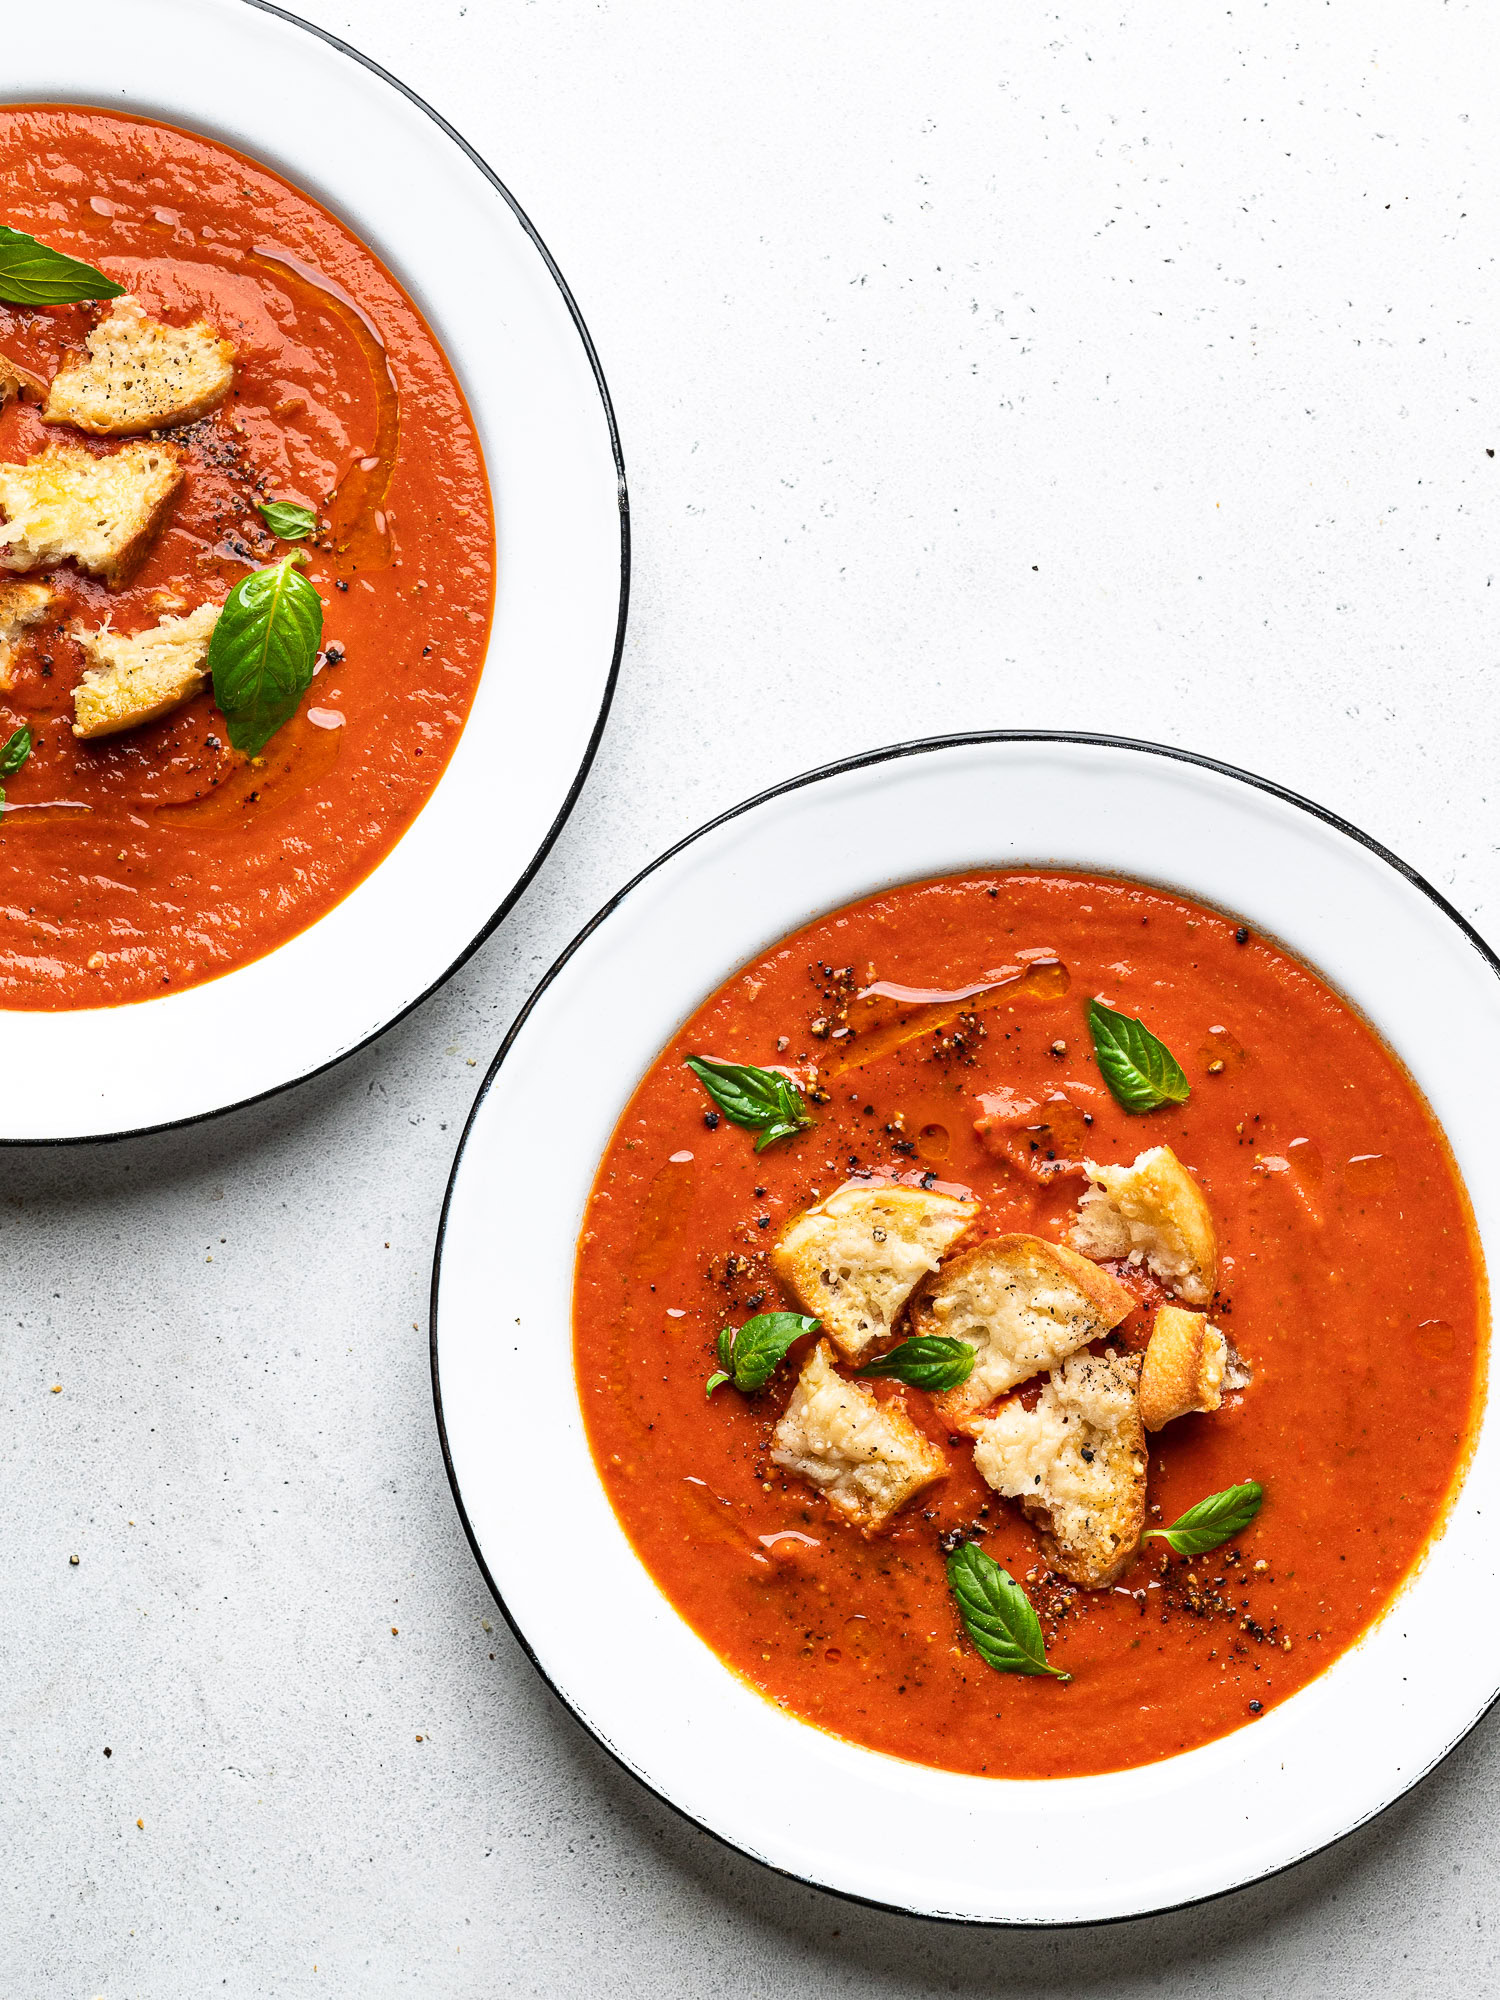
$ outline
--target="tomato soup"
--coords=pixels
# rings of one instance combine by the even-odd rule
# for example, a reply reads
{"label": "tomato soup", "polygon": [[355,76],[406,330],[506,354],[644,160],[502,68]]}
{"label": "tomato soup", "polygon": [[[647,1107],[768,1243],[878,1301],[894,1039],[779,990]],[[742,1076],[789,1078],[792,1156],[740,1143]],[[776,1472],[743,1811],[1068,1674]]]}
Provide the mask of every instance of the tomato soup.
{"label": "tomato soup", "polygon": [[[1482,1403],[1489,1320],[1483,1269],[1465,1192],[1441,1131],[1410,1077],[1369,1024],[1306,965],[1224,914],[1130,881],[1046,872],[972,874],[897,887],[813,923],[742,969],[688,1020],[634,1092],[600,1167],[578,1249],[575,1302],[576,1381],[597,1466],[625,1532],[662,1591],[716,1653],[766,1697],[809,1722],[874,1749],[960,1772],[1035,1779],[1142,1766],[1252,1724],[1360,1639],[1422,1557],[1461,1478]],[[982,1204],[971,1242],[1013,1231],[1063,1243],[1087,1180],[1073,1161],[1128,1163],[1155,1146],[1171,1147],[1201,1187],[1218,1233],[1217,1289],[1205,1310],[1237,1350],[1251,1379],[1211,1414],[1188,1414],[1147,1435],[1147,1527],[1164,1527],[1205,1496],[1253,1480],[1265,1489],[1260,1515],[1220,1547],[1192,1557],[1150,1538],[1105,1589],[1080,1589],[1052,1568],[1032,1523],[978,1475],[972,1447],[917,1386],[871,1382],[881,1404],[897,1404],[946,1460],[946,1471],[875,1533],[858,1533],[810,1486],[772,1461],[772,1434],[816,1335],[798,1342],[759,1392],[707,1387],[721,1329],[798,1303],[780,1286],[768,1251],[790,1220],[841,1185],[897,1181],[971,1194]],[[948,1584],[947,1557],[972,1544],[1000,1563],[1031,1599],[1057,1678],[996,1672],[968,1640]],[[1128,1113],[1106,1087],[1084,1012],[1092,997],[1146,1023],[1180,1062],[1191,1095],[1144,1114]],[[691,1054],[783,1069],[802,1084],[811,1125],[766,1146],[718,1112],[683,1059]],[[1138,1301],[1108,1349],[1139,1352],[1166,1290],[1143,1264],[1107,1265]],[[995,1104],[1041,1107],[1006,1125]]]}
{"label": "tomato soup", "polygon": [[[33,751],[7,790],[0,830],[0,1005],[57,1010],[133,1000],[209,978],[259,956],[312,923],[374,868],[419,810],[441,774],[469,711],[486,646],[494,592],[495,540],[481,448],[463,395],[432,332],[390,273],[345,225],[282,179],[218,144],[147,120],[64,106],[0,107],[1,220],[108,274],[159,320],[178,327],[202,318],[235,346],[233,389],[214,412],[167,434],[186,453],[186,480],[139,566],[116,589],[68,564],[46,572],[59,600],[43,626],[25,636],[0,703],[0,736],[28,727]],[[271,499],[295,502],[319,515],[305,570],[324,602],[323,640],[314,681],[296,715],[251,759],[232,751],[210,691],[130,732],[85,742],[73,733],[72,694],[83,670],[77,627],[141,633],[169,610],[221,602],[238,581],[286,552],[258,510]],[[101,317],[98,305],[0,306],[0,355],[47,383]],[[0,415],[0,461],[27,462],[60,434],[31,401],[13,400]]]}

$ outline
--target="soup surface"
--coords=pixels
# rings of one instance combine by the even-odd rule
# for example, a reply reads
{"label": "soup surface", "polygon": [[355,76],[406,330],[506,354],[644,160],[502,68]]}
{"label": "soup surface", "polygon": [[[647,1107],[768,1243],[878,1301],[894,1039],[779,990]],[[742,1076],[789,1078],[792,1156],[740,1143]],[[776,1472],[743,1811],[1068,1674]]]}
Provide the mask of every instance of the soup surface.
{"label": "soup surface", "polygon": [[[575,1303],[576,1377],[595,1460],[623,1527],[659,1586],[708,1644],[764,1695],[815,1724],[874,1748],[961,1772],[1044,1778],[1144,1765],[1249,1724],[1318,1674],[1376,1620],[1438,1529],[1465,1462],[1482,1399],[1488,1321],[1483,1272],[1464,1191],[1440,1130],[1403,1067],[1366,1023],[1304,964],[1217,912],[1127,881],[1037,872],[971,875],[900,886],[815,922],[736,974],[686,1023],[636,1090],[600,1167],[579,1246]],[[1061,1243],[1087,1183],[1079,1160],[1126,1163],[1158,1144],[1173,1148],[1206,1195],[1221,1253],[1209,1320],[1232,1339],[1253,1378],[1212,1414],[1187,1414],[1148,1435],[1147,1526],[1165,1526],[1206,1495],[1254,1479],[1266,1494],[1260,1516],[1224,1547],[1189,1558],[1150,1538],[1107,1589],[1078,1589],[1049,1567],[1035,1528],[976,1472],[971,1446],[919,1388],[875,1381],[947,1459],[946,1473],[868,1537],[771,1457],[771,1434],[815,1339],[800,1340],[760,1393],[706,1389],[720,1329],[797,1303],[777,1282],[767,1250],[791,1219],[845,1182],[895,1177],[979,1198],[975,1240],[1017,1230]],[[1062,1681],[994,1672],[966,1639],[946,1578],[947,1553],[973,1541],[1025,1587]],[[1192,1090],[1187,1102],[1133,1116],[1106,1089],[1084,1015],[1092,995],[1145,1022],[1181,1061]],[[813,1126],[755,1152],[753,1134],[716,1115],[685,1055],[784,1067],[808,1087]],[[1109,1345],[1138,1352],[1167,1291],[1139,1263],[1108,1264],[1139,1301]]]}
{"label": "soup surface", "polygon": [[[211,977],[262,954],[314,921],[373,869],[435,786],[466,719],[486,647],[494,588],[494,533],[481,449],[463,396],[429,327],[378,259],[334,217],[284,181],[220,145],[146,120],[72,107],[0,107],[0,220],[104,271],[168,325],[204,320],[235,345],[233,389],[215,411],[165,435],[187,452],[186,481],[140,564],[117,589],[69,564],[41,573],[60,593],[55,611],[18,646],[10,689],[0,694],[0,736],[27,725],[34,750],[7,785],[0,835],[0,1005],[55,1010],[130,1000]],[[209,691],[144,727],[90,742],[74,736],[72,695],[85,667],[75,625],[138,634],[172,611],[221,602],[241,578],[287,553],[257,509],[271,499],[298,502],[321,519],[305,571],[324,601],[323,647],[310,693],[256,760],[233,752]],[[98,304],[0,308],[0,355],[48,382],[102,316]],[[0,414],[0,461],[24,464],[61,435],[102,454],[113,447],[42,422],[35,401],[13,400]]]}

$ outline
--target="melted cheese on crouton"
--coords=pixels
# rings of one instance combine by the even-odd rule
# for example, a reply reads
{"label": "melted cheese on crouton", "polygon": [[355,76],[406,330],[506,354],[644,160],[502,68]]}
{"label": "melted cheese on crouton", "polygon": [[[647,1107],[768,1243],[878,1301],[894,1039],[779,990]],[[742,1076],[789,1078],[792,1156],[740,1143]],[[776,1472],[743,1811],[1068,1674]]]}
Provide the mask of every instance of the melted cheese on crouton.
{"label": "melted cheese on crouton", "polygon": [[0,582],[0,690],[8,691],[14,684],[14,663],[18,646],[26,631],[42,622],[55,600],[55,593],[47,584],[16,581]]}
{"label": "melted cheese on crouton", "polygon": [[967,1381],[938,1400],[947,1421],[959,1425],[1014,1386],[1048,1369],[1116,1326],[1135,1306],[1134,1296],[1117,1280],[1077,1253],[1028,1234],[998,1236],[945,1261],[936,1275],[925,1281],[912,1302],[911,1319],[913,1333],[959,1338],[975,1349],[974,1367]]}
{"label": "melted cheese on crouton", "polygon": [[1200,1314],[1167,1304],[1159,1309],[1143,1360],[1139,1396],[1143,1425],[1152,1432],[1179,1417],[1192,1412],[1213,1412],[1221,1406],[1226,1371],[1227,1349],[1224,1336]]}
{"label": "melted cheese on crouton", "polygon": [[74,691],[75,719],[72,733],[81,738],[95,738],[118,733],[164,715],[199,692],[206,680],[208,647],[220,608],[207,603],[185,617],[163,617],[154,628],[128,638],[105,629],[75,633],[91,665]]}
{"label": "melted cheese on crouton", "polygon": [[1141,1154],[1130,1167],[1084,1163],[1093,1185],[1084,1195],[1069,1239],[1075,1248],[1096,1260],[1125,1259],[1142,1263],[1190,1304],[1205,1304],[1213,1296],[1218,1249],[1212,1217],[1199,1187],[1170,1148],[1161,1145]]}
{"label": "melted cheese on crouton", "polygon": [[1014,1399],[976,1430],[975,1466],[997,1493],[1020,1500],[1025,1512],[1043,1528],[1043,1545],[1049,1561],[1064,1577],[1092,1589],[1111,1583],[1135,1554],[1144,1525],[1147,1462],[1145,1440],[1137,1398],[1140,1357],[1075,1355],[1049,1376],[1032,1411]]}
{"label": "melted cheese on crouton", "polygon": [[97,457],[77,445],[54,444],[25,464],[0,464],[0,570],[29,571],[73,558],[84,569],[118,583],[142,553],[184,476],[183,456],[173,445],[135,442],[110,455]]}
{"label": "melted cheese on crouton", "polygon": [[86,354],[71,356],[53,379],[41,414],[46,421],[69,424],[97,435],[122,436],[183,424],[201,417],[221,402],[231,385],[236,348],[203,320],[179,328],[150,317],[133,297],[119,297],[86,338]]}
{"label": "melted cheese on crouton", "polygon": [[794,1219],[771,1251],[772,1267],[808,1313],[816,1316],[845,1355],[852,1359],[887,1334],[918,1281],[936,1269],[941,1257],[967,1231],[978,1211],[978,1202],[918,1188],[850,1183]]}
{"label": "melted cheese on crouton", "polygon": [[788,1407],[773,1433],[771,1460],[815,1486],[839,1513],[869,1534],[883,1525],[904,1503],[947,1471],[944,1455],[917,1428],[898,1405],[880,1402],[866,1385],[841,1378],[834,1366],[831,1344],[821,1339],[804,1365]]}

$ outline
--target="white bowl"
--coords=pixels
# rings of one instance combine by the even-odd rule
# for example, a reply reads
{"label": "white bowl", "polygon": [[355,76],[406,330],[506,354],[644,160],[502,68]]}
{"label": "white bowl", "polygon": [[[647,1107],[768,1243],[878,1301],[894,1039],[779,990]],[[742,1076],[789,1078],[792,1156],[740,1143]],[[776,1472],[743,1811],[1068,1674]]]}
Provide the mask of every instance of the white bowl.
{"label": "white bowl", "polygon": [[416,1004],[472,951],[515,900],[567,814],[593,754],[617,671],[627,595],[628,537],[623,472],[608,395],[585,328],[550,255],[503,186],[457,134],[399,84],[325,34],[240,0],[73,0],[65,19],[44,8],[17,9],[5,20],[5,101],[69,101],[150,116],[229,144],[282,174],[342,218],[387,265],[427,316],[466,392],[483,445],[497,515],[499,576],[489,653],[468,723],[436,790],[394,849],[355,891],[297,937],[255,962],[188,990],[121,1007],[49,1014],[0,1009],[1,1140],[80,1139],[184,1122],[258,1097],[314,1073],[360,1046]]}
{"label": "white bowl", "polygon": [[669,1605],[622,1533],[591,1460],[574,1383],[570,1320],[575,1241],[594,1172],[629,1093],[681,1021],[735,968],[811,917],[902,880],[990,865],[1059,864],[1136,876],[1227,908],[1310,960],[1362,1008],[1403,1058],[1444,1126],[1469,1190],[1487,1259],[1500,1258],[1500,1165],[1487,1051],[1500,1040],[1500,965],[1453,909],[1393,857],[1316,807],[1244,774],[1175,752],[1102,738],[1005,735],[902,746],[795,781],[725,816],[673,850],[618,896],[569,948],[514,1027],[481,1091],[454,1166],[434,1277],[433,1378],[449,1472],[475,1553],[521,1642],[571,1710],[626,1767],[680,1811],[749,1854],[797,1878],[907,1912],[991,1923],[1060,1924],[1128,1917],[1210,1896],[1280,1869],[1355,1828],[1407,1790],[1473,1726],[1498,1693],[1500,1440],[1488,1419],[1445,1532],[1381,1622],[1322,1676],[1255,1724],[1189,1753],[1133,1771],[1054,1781],[995,1780],[935,1771],[839,1740],[774,1708],[728,1670]]}

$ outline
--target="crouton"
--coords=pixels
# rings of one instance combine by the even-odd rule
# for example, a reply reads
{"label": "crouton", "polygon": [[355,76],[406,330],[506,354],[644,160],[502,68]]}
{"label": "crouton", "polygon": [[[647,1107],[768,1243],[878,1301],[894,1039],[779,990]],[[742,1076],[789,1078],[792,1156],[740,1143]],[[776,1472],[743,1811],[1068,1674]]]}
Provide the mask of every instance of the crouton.
{"label": "crouton", "polygon": [[14,659],[20,641],[26,630],[40,623],[55,601],[55,592],[46,584],[3,580],[0,584],[0,691],[8,691],[14,684]]}
{"label": "crouton", "polygon": [[187,423],[206,414],[222,401],[231,384],[236,348],[203,320],[178,328],[151,318],[133,297],[119,297],[86,338],[87,354],[72,355],[53,378],[41,413],[45,421],[68,424],[100,436],[125,436]]}
{"label": "crouton", "polygon": [[207,603],[185,617],[165,617],[147,631],[127,638],[105,628],[94,632],[74,631],[90,664],[74,692],[75,720],[72,733],[81,738],[96,738],[118,733],[162,716],[197,694],[206,681],[209,643],[220,609]]}
{"label": "crouton", "polygon": [[1063,1576],[1088,1589],[1113,1583],[1137,1551],[1144,1525],[1147,1463],[1145,1438],[1137,1397],[1140,1357],[1110,1354],[1107,1358],[1076,1354],[1049,1376],[1032,1411],[1015,1398],[977,1429],[974,1462],[983,1477],[1002,1495],[1020,1500],[1024,1511],[1041,1529],[1045,1557]]}
{"label": "crouton", "polygon": [[833,1364],[833,1349],[827,1340],[819,1340],[800,1373],[791,1401],[773,1433],[771,1460],[814,1486],[845,1519],[868,1534],[878,1529],[910,1498],[947,1472],[946,1459],[897,1404],[879,1401],[866,1385],[840,1377]]}
{"label": "crouton", "polygon": [[0,410],[13,399],[40,401],[47,395],[47,383],[21,364],[4,355],[0,355]]}
{"label": "crouton", "polygon": [[975,1349],[974,1369],[965,1383],[941,1396],[938,1406],[949,1423],[959,1425],[1019,1383],[1052,1368],[1073,1352],[1106,1334],[1132,1311],[1136,1299],[1119,1281],[1076,1252],[1034,1236],[1017,1234],[994,1237],[946,1261],[935,1275],[925,1280],[912,1300],[910,1318],[913,1334],[957,1337]]}
{"label": "crouton", "polygon": [[78,446],[55,444],[25,464],[0,464],[0,507],[6,518],[0,526],[0,570],[29,571],[70,559],[112,584],[119,583],[142,554],[184,476],[183,456],[175,445],[136,442],[109,456],[96,457]]}
{"label": "crouton", "polygon": [[902,1185],[873,1186],[850,1183],[792,1220],[771,1251],[772,1268],[809,1314],[817,1316],[842,1352],[853,1360],[888,1332],[918,1280],[937,1268],[941,1256],[967,1231],[978,1211],[978,1202]]}
{"label": "crouton", "polygon": [[1168,1304],[1159,1309],[1143,1359],[1139,1397],[1144,1428],[1154,1432],[1180,1416],[1195,1412],[1210,1413],[1220,1408],[1225,1394],[1248,1386],[1253,1374],[1230,1340],[1203,1315]]}
{"label": "crouton", "polygon": [[1124,1259],[1144,1263],[1151,1272],[1189,1303],[1206,1304],[1213,1294],[1218,1250],[1212,1216],[1198,1186],[1169,1147],[1159,1146],[1140,1155],[1130,1167],[1083,1163],[1094,1185],[1084,1195],[1069,1239],[1074,1247],[1095,1260]]}
{"label": "crouton", "polygon": [[1225,1339],[1202,1315],[1171,1304],[1159,1309],[1142,1363],[1139,1399],[1144,1428],[1154,1432],[1176,1418],[1191,1412],[1211,1412],[1220,1408],[1226,1359]]}

